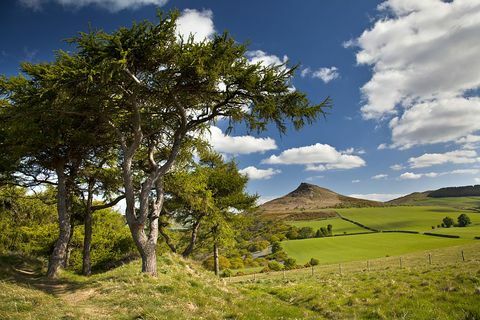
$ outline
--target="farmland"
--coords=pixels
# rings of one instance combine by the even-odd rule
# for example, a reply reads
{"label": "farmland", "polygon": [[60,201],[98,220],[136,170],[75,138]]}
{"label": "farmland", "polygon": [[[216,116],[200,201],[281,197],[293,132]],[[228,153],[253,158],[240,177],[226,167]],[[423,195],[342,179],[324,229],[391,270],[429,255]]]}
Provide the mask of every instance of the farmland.
{"label": "farmland", "polygon": [[392,233],[373,233],[371,234],[356,235],[341,237],[337,237],[317,238],[287,241],[282,242],[282,246],[289,256],[293,257],[299,263],[306,263],[312,258],[318,259],[321,264],[326,264],[370,259],[388,256],[395,256],[417,251],[423,251],[431,249],[468,244],[475,240],[442,238],[416,234]]}
{"label": "farmland", "polygon": [[328,224],[331,224],[333,228],[333,234],[336,235],[355,233],[369,231],[356,225],[352,223],[339,218],[332,218],[330,219],[315,220],[303,221],[290,221],[289,224],[295,226],[299,228],[306,227],[310,227],[316,230],[320,229],[322,227],[326,228]]}

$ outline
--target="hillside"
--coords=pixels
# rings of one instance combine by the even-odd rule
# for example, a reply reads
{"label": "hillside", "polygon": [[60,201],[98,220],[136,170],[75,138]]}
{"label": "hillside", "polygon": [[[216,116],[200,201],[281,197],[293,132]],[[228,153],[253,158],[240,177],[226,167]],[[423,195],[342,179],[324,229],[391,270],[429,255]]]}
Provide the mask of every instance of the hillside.
{"label": "hillside", "polygon": [[348,197],[337,193],[328,189],[307,183],[301,183],[295,190],[282,197],[269,201],[260,206],[261,212],[265,215],[272,215],[280,217],[299,218],[305,217],[306,218],[323,218],[335,216],[334,210],[322,210],[322,209],[346,207],[362,207],[381,206],[383,203],[373,201]]}
{"label": "hillside", "polygon": [[476,185],[474,186],[448,187],[421,192],[415,192],[407,195],[387,202],[387,204],[394,205],[444,205],[459,208],[477,209],[480,204],[480,185]]}

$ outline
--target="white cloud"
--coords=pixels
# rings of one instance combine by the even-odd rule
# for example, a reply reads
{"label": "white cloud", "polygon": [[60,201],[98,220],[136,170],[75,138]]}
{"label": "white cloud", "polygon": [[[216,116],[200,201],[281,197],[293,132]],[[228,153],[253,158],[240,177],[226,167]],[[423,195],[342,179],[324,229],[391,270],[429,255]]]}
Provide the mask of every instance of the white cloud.
{"label": "white cloud", "polygon": [[402,194],[386,194],[372,193],[370,194],[350,194],[349,196],[351,197],[370,200],[383,202],[398,198],[404,195]]}
{"label": "white cloud", "polygon": [[307,76],[311,73],[311,69],[308,67],[306,68],[304,68],[301,72],[301,77],[303,77],[303,78]]}
{"label": "white cloud", "polygon": [[383,143],[379,145],[378,144],[377,150],[381,150],[388,149],[389,147],[387,144]]}
{"label": "white cloud", "polygon": [[450,98],[416,104],[405,112],[401,117],[396,117],[391,120],[389,125],[392,131],[393,146],[403,149],[418,145],[441,143],[452,141],[466,141],[466,137],[479,130],[480,116],[480,98],[474,97],[469,98]]}
{"label": "white cloud", "polygon": [[192,34],[195,42],[200,42],[206,39],[210,38],[214,35],[215,31],[213,20],[213,12],[210,10],[206,10],[200,11],[193,9],[185,9],[177,20],[176,24],[176,28],[177,34],[181,36],[186,40]]}
{"label": "white cloud", "polygon": [[206,132],[205,138],[213,147],[217,151],[222,153],[237,154],[246,154],[258,152],[263,152],[278,149],[275,140],[271,138],[258,138],[251,136],[228,136],[224,134],[220,128],[211,125],[210,130],[210,134]]}
{"label": "white cloud", "polygon": [[402,174],[399,177],[400,180],[414,180],[419,179],[423,177],[431,177],[429,178],[437,177],[439,174],[435,172],[425,173],[418,173],[406,172]]}
{"label": "white cloud", "polygon": [[143,6],[151,5],[158,6],[162,6],[166,4],[168,0],[19,0],[21,4],[29,8],[36,10],[40,10],[42,7],[42,5],[48,2],[54,2],[61,5],[65,7],[79,8],[91,5],[95,5],[108,10],[114,12],[120,11],[126,9],[137,9]]}
{"label": "white cloud", "polygon": [[283,59],[275,55],[270,55],[265,52],[261,50],[257,50],[255,51],[250,51],[246,52],[247,59],[248,57],[250,62],[250,63],[255,64],[260,63],[262,66],[267,67],[273,65],[280,65],[284,64],[288,61],[288,57],[284,54]]}
{"label": "white cloud", "polygon": [[352,180],[352,183],[358,183],[361,181],[357,179],[354,180]]}
{"label": "white cloud", "polygon": [[388,175],[386,174],[378,174],[376,175],[371,177],[371,179],[378,180],[384,179],[388,178]]}
{"label": "white cloud", "polygon": [[281,197],[279,196],[260,196],[258,200],[257,201],[257,205],[261,205],[262,204],[275,199]]}
{"label": "white cloud", "polygon": [[371,29],[365,30],[359,38],[348,42],[346,46],[357,45],[360,49],[357,54],[357,63],[372,66],[373,76],[361,89],[365,102],[361,110],[364,119],[380,119],[395,116],[391,124],[393,147],[400,148],[408,148],[415,145],[454,141],[478,131],[480,118],[480,102],[477,89],[480,88],[480,64],[478,60],[480,53],[480,42],[478,38],[480,31],[480,7],[477,0],[460,0],[452,1],[430,0],[419,1],[413,0],[387,0],[379,6],[379,10],[385,10],[387,14],[376,20]]}
{"label": "white cloud", "polygon": [[333,147],[327,144],[322,144],[318,143],[313,145],[288,149],[282,152],[278,155],[273,155],[266,159],[262,160],[262,163],[273,164],[305,164],[307,171],[323,171],[333,169],[350,169],[365,166],[365,161],[358,156],[346,154],[338,151]]}
{"label": "white cloud", "polygon": [[404,166],[400,164],[395,164],[389,167],[392,168],[390,169],[397,171],[404,169]]}
{"label": "white cloud", "polygon": [[430,166],[448,163],[461,164],[480,162],[480,158],[476,155],[478,154],[473,150],[459,150],[443,153],[427,153],[422,155],[422,156],[410,158],[408,161],[411,168],[419,168],[430,167]]}
{"label": "white cloud", "polygon": [[475,149],[479,148],[480,144],[480,136],[478,135],[468,135],[466,136],[461,138],[456,141],[456,143],[462,145],[462,148],[467,149]]}
{"label": "white cloud", "polygon": [[471,175],[478,174],[480,171],[480,169],[456,169],[458,170],[454,170],[450,172],[448,173],[450,174],[473,174]]}
{"label": "white cloud", "polygon": [[480,183],[480,178],[474,178],[475,183]]}
{"label": "white cloud", "polygon": [[312,71],[308,68],[303,70],[302,73],[302,77],[306,76],[306,75],[310,74],[312,78],[316,78],[320,79],[325,83],[327,83],[340,77],[340,75],[338,71],[338,68],[334,66],[330,67],[324,67],[317,69],[319,70]]}
{"label": "white cloud", "polygon": [[269,179],[274,175],[282,172],[281,171],[272,168],[264,169],[259,169],[253,166],[250,166],[243,169],[239,170],[240,173],[248,176],[249,179],[254,180]]}

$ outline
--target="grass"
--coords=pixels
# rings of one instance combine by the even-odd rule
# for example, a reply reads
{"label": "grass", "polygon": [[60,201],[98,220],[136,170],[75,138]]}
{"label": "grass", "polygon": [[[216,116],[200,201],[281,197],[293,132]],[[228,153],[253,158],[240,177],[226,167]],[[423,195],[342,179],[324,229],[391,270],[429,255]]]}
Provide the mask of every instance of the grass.
{"label": "grass", "polygon": [[466,263],[447,266],[435,266],[427,268],[375,271],[358,273],[340,276],[339,274],[320,274],[294,279],[264,279],[253,283],[239,284],[238,286],[253,291],[267,293],[289,304],[313,311],[317,314],[319,319],[480,319],[480,265],[478,260]]}
{"label": "grass", "polygon": [[321,264],[327,264],[370,259],[388,256],[395,256],[417,251],[421,251],[438,248],[466,244],[476,240],[442,238],[416,234],[392,233],[373,233],[371,234],[354,235],[342,237],[317,238],[298,240],[283,241],[282,246],[289,256],[297,260],[297,263],[303,264],[307,262],[312,258],[318,258]]}
{"label": "grass", "polygon": [[466,227],[460,227],[442,228],[436,229],[429,231],[429,232],[437,234],[457,235],[463,238],[467,238],[471,239],[475,237],[480,237],[480,224],[478,223],[474,225],[470,225]]}
{"label": "grass", "polygon": [[480,208],[480,197],[457,197],[435,198],[430,198],[426,197],[428,198],[422,199],[409,201],[409,202],[405,204],[417,206],[418,205],[435,206],[439,206],[450,207],[458,209],[471,209],[471,210]]}
{"label": "grass", "polygon": [[281,314],[283,319],[314,319],[314,312],[279,300],[266,293],[254,291],[252,292],[226,285],[210,273],[205,271],[194,263],[172,255],[166,255],[159,258],[158,277],[154,278],[139,273],[140,265],[138,261],[123,266],[111,271],[93,276],[88,278],[64,272],[58,281],[48,281],[40,276],[41,262],[35,261],[24,264],[22,259],[11,257],[0,257],[0,319],[142,319],[269,319],[278,318]]}
{"label": "grass", "polygon": [[[360,208],[340,209],[336,210],[343,216],[352,220],[363,224],[369,227],[381,230],[407,230],[423,232],[432,232],[431,226],[436,226],[442,223],[442,219],[446,216],[450,216],[455,220],[461,213],[465,213],[472,219],[472,224],[469,228],[480,227],[480,213],[458,210],[447,207],[429,206],[400,206],[396,207],[368,208]],[[461,236],[467,236],[467,233],[459,234]],[[442,230],[442,232],[449,233]]]}
{"label": "grass", "polygon": [[329,219],[316,220],[296,221],[288,221],[287,223],[295,226],[300,228],[303,227],[311,227],[316,231],[322,227],[326,228],[328,224],[332,224],[334,235],[344,234],[345,233],[349,234],[350,233],[364,232],[369,231],[356,225],[352,223],[339,218],[333,218]]}

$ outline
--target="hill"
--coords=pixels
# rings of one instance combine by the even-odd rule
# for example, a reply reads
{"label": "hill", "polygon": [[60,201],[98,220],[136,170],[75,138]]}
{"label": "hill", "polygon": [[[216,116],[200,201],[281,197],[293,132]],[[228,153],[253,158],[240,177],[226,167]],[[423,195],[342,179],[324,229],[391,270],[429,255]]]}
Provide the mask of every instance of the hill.
{"label": "hill", "polygon": [[353,198],[339,194],[331,190],[307,183],[303,182],[293,191],[284,196],[267,202],[259,207],[261,211],[264,215],[286,218],[296,218],[300,219],[324,218],[331,217],[336,215],[333,210],[323,210],[321,209],[352,207],[362,207],[381,206],[382,203],[368,200]]}
{"label": "hill", "polygon": [[479,207],[477,202],[480,202],[480,185],[476,185],[472,186],[448,187],[422,192],[415,192],[399,198],[387,202],[387,204],[394,205],[445,205],[460,208],[464,208],[475,209]]}

